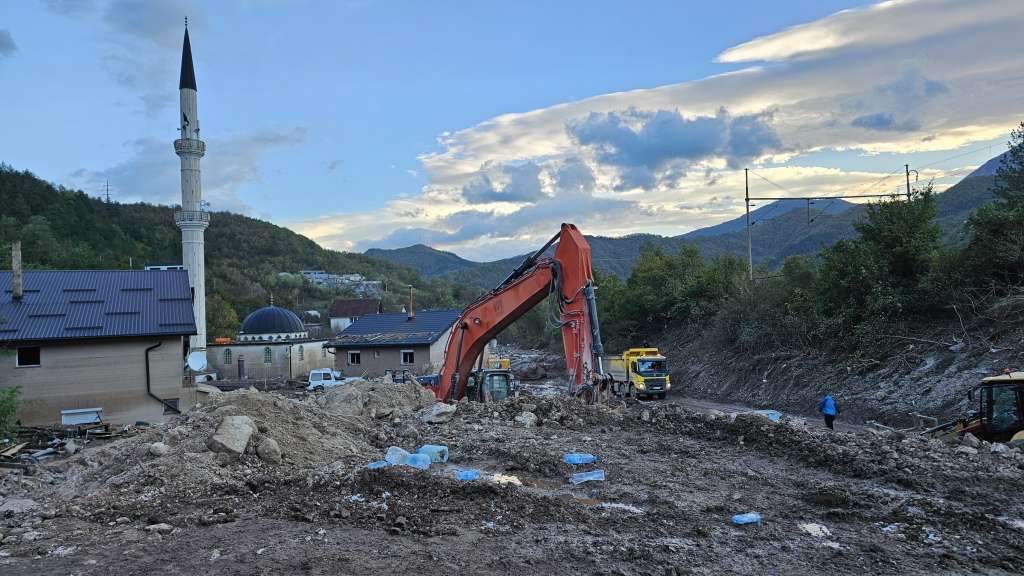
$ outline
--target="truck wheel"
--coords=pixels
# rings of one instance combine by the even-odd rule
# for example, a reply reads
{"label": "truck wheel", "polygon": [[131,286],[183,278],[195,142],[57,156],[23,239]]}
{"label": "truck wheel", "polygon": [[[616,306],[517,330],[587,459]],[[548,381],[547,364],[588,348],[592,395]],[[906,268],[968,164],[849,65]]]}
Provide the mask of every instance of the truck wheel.
{"label": "truck wheel", "polygon": [[628,390],[628,398],[633,399],[637,399],[637,392],[635,386],[631,383]]}
{"label": "truck wheel", "polygon": [[325,389],[323,385],[319,385],[314,388],[314,392],[323,392]]}
{"label": "truck wheel", "polygon": [[662,392],[657,394],[657,399],[662,400],[664,400],[666,397],[666,393],[664,392]]}

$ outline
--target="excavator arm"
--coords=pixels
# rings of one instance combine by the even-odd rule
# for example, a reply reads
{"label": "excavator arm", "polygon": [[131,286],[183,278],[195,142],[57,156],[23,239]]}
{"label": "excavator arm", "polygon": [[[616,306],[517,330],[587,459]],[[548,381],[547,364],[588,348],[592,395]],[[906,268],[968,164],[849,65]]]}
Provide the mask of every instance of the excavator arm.
{"label": "excavator arm", "polygon": [[[560,233],[527,259],[500,284],[466,308],[455,323],[449,337],[435,394],[442,401],[454,401],[462,398],[475,361],[479,358],[488,342],[549,295],[555,300],[559,326],[561,330],[571,393],[575,394],[598,380],[602,372],[600,358],[603,353],[597,315],[590,246],[574,224],[562,224]],[[542,255],[556,240],[558,244],[553,259]]]}

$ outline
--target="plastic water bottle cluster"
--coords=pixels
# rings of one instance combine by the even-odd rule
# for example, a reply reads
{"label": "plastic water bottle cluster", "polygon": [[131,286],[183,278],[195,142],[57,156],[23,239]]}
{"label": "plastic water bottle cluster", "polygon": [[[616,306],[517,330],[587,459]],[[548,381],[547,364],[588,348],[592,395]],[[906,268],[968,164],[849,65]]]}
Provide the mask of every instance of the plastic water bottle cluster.
{"label": "plastic water bottle cluster", "polygon": [[389,447],[383,460],[372,462],[366,466],[370,469],[378,469],[393,466],[402,465],[424,470],[429,469],[432,463],[443,463],[448,461],[448,446],[428,444],[420,447],[416,453],[410,453],[399,447],[393,446]]}
{"label": "plastic water bottle cluster", "polygon": [[[604,470],[599,469],[583,472],[575,473],[570,476],[569,481],[574,485],[589,481],[603,481],[605,478]],[[563,456],[563,461],[567,464],[575,466],[595,463],[598,459],[595,455],[587,453],[568,453]]]}

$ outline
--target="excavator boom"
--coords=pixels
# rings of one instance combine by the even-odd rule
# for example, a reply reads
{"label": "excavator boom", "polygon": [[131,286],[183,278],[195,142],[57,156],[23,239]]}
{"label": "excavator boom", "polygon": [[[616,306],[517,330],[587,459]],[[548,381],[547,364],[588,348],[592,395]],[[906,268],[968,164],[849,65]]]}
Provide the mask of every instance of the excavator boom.
{"label": "excavator boom", "polygon": [[[442,401],[454,401],[463,397],[468,379],[476,361],[489,341],[549,295],[555,299],[567,365],[571,393],[577,393],[584,387],[592,384],[601,374],[600,360],[602,349],[597,316],[590,245],[573,224],[562,224],[560,233],[534,254],[528,258],[499,285],[466,308],[454,325],[447,344],[443,363],[435,393]],[[558,244],[553,259],[542,255],[556,240]]]}

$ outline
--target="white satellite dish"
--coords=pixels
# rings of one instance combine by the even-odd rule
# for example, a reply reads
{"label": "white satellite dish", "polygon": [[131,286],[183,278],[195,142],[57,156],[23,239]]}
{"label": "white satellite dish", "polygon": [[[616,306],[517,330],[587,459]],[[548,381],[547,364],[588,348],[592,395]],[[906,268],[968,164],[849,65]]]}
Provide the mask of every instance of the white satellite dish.
{"label": "white satellite dish", "polygon": [[194,351],[189,354],[187,358],[187,366],[192,370],[198,372],[204,370],[207,366],[207,358],[205,352],[199,351]]}

